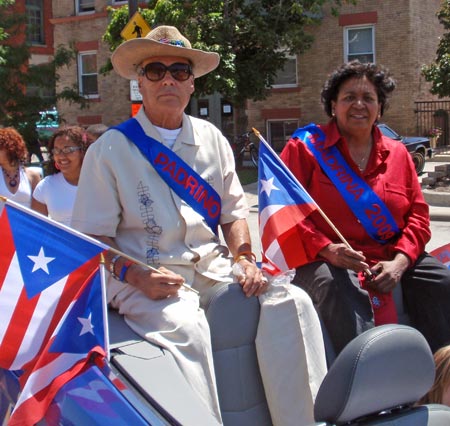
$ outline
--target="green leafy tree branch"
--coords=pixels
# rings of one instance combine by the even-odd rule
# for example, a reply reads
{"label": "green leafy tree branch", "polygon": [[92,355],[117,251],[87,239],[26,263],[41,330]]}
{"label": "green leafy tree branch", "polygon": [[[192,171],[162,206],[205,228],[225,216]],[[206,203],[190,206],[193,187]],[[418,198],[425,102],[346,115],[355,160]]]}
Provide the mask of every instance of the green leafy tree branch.
{"label": "green leafy tree branch", "polygon": [[[138,9],[151,28],[163,24],[176,26],[191,42],[194,48],[220,53],[221,61],[217,70],[196,80],[196,96],[217,92],[232,103],[242,118],[246,100],[262,100],[267,97],[278,73],[282,69],[290,56],[300,54],[311,47],[313,39],[308,30],[309,26],[321,24],[323,6],[329,4],[335,14],[343,3],[355,3],[354,0],[343,1],[339,0],[227,0],[154,0],[148,2],[148,9]],[[109,8],[111,19],[103,37],[112,51],[122,42],[120,33],[128,21],[128,5],[118,9]],[[111,69],[110,62],[102,68],[105,72]],[[244,118],[239,129],[245,129],[246,125]]]}
{"label": "green leafy tree branch", "polygon": [[[10,126],[16,128],[23,136],[29,148],[37,140],[36,123],[40,117],[39,112],[52,108],[56,104],[58,99],[63,99],[80,104],[81,108],[86,105],[83,97],[79,96],[77,87],[66,87],[59,94],[55,93],[56,84],[59,79],[58,71],[61,67],[66,66],[76,58],[74,48],[63,46],[58,47],[51,62],[38,65],[30,65],[30,46],[26,40],[25,34],[27,21],[26,15],[17,13],[14,7],[15,2],[11,0],[0,0],[0,126]],[[48,96],[41,96],[44,92]]]}
{"label": "green leafy tree branch", "polygon": [[430,90],[432,94],[434,94],[441,98],[450,96],[450,1],[444,1],[440,10],[437,14],[440,23],[446,31],[440,39],[436,54],[436,58],[433,64],[422,66],[422,73],[427,81],[433,83]]}

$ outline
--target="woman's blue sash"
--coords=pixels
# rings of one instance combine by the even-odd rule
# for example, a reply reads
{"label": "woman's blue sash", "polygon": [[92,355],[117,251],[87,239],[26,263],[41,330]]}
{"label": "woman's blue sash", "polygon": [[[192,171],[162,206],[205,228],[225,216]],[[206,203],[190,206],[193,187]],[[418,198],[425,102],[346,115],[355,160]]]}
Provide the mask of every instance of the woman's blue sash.
{"label": "woman's blue sash", "polygon": [[136,119],[132,118],[111,128],[120,131],[131,141],[135,144],[152,165],[161,177],[177,195],[185,201],[198,213],[202,216],[217,236],[221,210],[221,200],[219,195],[214,188],[177,155],[171,150],[155,139],[146,134]]}
{"label": "woman's blue sash", "polygon": [[310,124],[296,130],[292,137],[297,137],[301,142],[305,143],[316,158],[321,167],[341,194],[345,201],[353,212],[371,238],[382,244],[386,244],[390,239],[397,235],[400,231],[393,217],[385,204],[363,179],[349,166],[336,146],[325,148],[325,135],[322,130],[314,124]]}

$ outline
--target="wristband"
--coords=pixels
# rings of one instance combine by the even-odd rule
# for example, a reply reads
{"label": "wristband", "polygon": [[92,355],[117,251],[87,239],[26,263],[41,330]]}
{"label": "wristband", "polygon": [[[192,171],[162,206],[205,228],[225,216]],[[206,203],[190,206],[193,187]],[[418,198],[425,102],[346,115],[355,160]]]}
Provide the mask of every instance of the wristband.
{"label": "wristband", "polygon": [[243,259],[247,260],[251,262],[255,262],[256,264],[256,256],[253,252],[249,251],[245,251],[237,254],[234,258],[234,262],[236,263]]}
{"label": "wristband", "polygon": [[121,256],[122,255],[116,254],[112,259],[109,265],[109,271],[114,279],[118,280],[120,281],[119,277],[115,274],[115,265],[117,261]]}
{"label": "wristband", "polygon": [[122,268],[119,275],[119,281],[126,283],[125,277],[126,273],[131,265],[134,263],[129,260],[127,261],[126,261],[122,267]]}
{"label": "wristband", "polygon": [[257,263],[254,260],[246,255],[239,255],[234,259],[235,263],[239,263],[241,260],[245,260],[252,263]]}

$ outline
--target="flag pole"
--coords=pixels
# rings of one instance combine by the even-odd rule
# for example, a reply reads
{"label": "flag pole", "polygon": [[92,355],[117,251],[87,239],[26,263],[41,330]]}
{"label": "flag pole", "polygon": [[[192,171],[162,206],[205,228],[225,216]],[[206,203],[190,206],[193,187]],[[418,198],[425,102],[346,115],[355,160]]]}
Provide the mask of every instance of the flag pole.
{"label": "flag pole", "polygon": [[[280,164],[286,172],[301,188],[305,192],[309,195],[309,194],[295,176],[289,168],[280,160],[278,155],[269,144],[257,129],[253,127],[252,129],[254,133],[269,151],[278,159]],[[340,239],[349,249],[353,250],[353,249],[346,239],[328,217],[325,213],[315,201],[311,196],[311,198],[317,210],[323,218],[329,225],[336,234]],[[373,274],[369,269],[365,269],[364,272],[369,278],[373,276]]]}
{"label": "flag pole", "polygon": [[101,286],[102,302],[103,319],[104,327],[104,346],[106,354],[107,360],[110,361],[110,354],[109,331],[109,325],[107,311],[106,281],[105,266],[105,258],[103,252],[100,255],[100,262],[99,269]]}
{"label": "flag pole", "polygon": [[[160,274],[164,274],[160,270],[137,259],[88,235],[85,234],[64,224],[57,222],[50,218],[42,214],[24,206],[17,203],[11,200],[4,196],[0,195],[0,201],[7,203],[40,219],[50,223],[53,225],[62,229],[80,236],[82,238],[93,243],[102,247],[106,250],[108,250],[129,260],[134,263],[150,270]],[[191,291],[198,295],[199,292],[187,284],[183,283],[182,286],[185,290]]]}
{"label": "flag pole", "polygon": [[[151,270],[156,273],[163,274],[160,270],[134,258],[119,250],[115,248],[111,247],[108,247],[110,251],[127,259],[136,264]],[[185,289],[191,291],[196,294],[198,295],[199,293],[197,290],[188,285],[184,283],[180,285]]]}

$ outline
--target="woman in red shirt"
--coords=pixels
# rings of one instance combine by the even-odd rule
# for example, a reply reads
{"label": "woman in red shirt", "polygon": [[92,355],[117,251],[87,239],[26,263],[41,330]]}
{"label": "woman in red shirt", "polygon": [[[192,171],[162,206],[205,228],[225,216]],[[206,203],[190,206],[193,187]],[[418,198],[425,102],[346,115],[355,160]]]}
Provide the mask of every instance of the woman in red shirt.
{"label": "woman in red shirt", "polygon": [[450,271],[440,262],[425,252],[425,246],[430,239],[429,214],[411,157],[403,145],[382,135],[376,125],[385,110],[388,97],[395,87],[395,83],[388,73],[373,64],[362,64],[355,60],[334,71],[324,86],[321,96],[325,111],[331,119],[325,126],[310,125],[295,132],[280,156],[345,239],[344,243],[317,210],[299,225],[310,262],[298,267],[294,282],[309,293],[320,313],[337,353],[354,337],[374,325],[398,322],[391,290],[401,282],[407,308],[414,325],[425,335],[433,350],[450,342]]}

